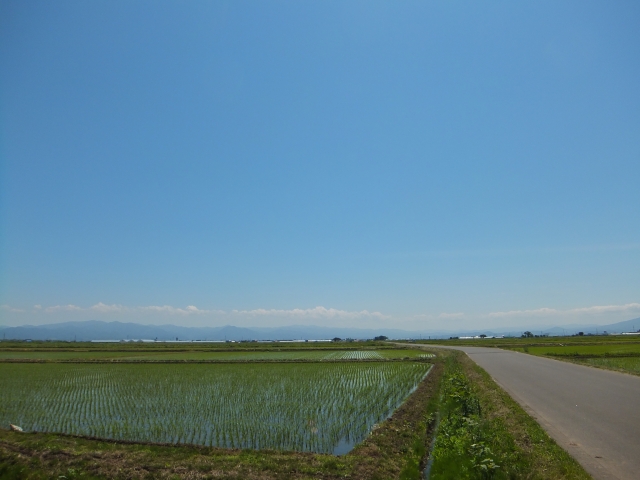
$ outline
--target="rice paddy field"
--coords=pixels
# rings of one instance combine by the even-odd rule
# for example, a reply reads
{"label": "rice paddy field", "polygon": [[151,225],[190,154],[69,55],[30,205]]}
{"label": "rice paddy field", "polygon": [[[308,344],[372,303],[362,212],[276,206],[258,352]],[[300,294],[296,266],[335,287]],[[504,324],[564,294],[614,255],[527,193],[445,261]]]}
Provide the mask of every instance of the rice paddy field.
{"label": "rice paddy field", "polygon": [[384,420],[406,399],[428,372],[430,365],[424,362],[354,362],[349,359],[378,358],[373,351],[335,352],[305,352],[335,355],[346,362],[204,364],[33,363],[0,363],[0,425],[17,424],[27,431],[63,433],[111,439],[238,448],[289,450],[339,454],[345,453],[368,435],[374,425]]}
{"label": "rice paddy field", "polygon": [[[534,346],[526,347],[526,351],[531,354],[540,355],[563,356],[594,356],[617,355],[636,355],[640,356],[640,343],[624,343],[620,344],[608,343],[588,345],[564,345],[542,346]],[[515,350],[525,351],[525,347],[521,348],[516,348]]]}
{"label": "rice paddy field", "polygon": [[597,358],[571,359],[576,363],[591,366],[621,371],[638,375],[640,375],[640,357],[634,357],[612,358],[601,357]]}
{"label": "rice paddy field", "polygon": [[638,336],[626,335],[585,335],[581,336],[556,336],[523,338],[519,337],[489,338],[474,338],[466,339],[454,338],[450,339],[412,340],[409,343],[429,345],[429,344],[447,346],[478,346],[514,349],[526,347],[546,347],[612,345],[635,344],[640,344],[640,339]]}
{"label": "rice paddy field", "polygon": [[118,351],[86,350],[80,349],[64,351],[50,351],[43,349],[24,350],[9,349],[0,351],[0,360],[38,360],[61,361],[69,360],[98,361],[104,360],[119,361],[226,361],[296,361],[373,360],[411,358],[420,358],[421,352],[409,349],[380,349],[376,350],[362,349],[346,350],[310,349],[253,351],[249,350],[225,351],[190,350],[174,351],[156,351],[148,349],[142,349],[135,351]]}
{"label": "rice paddy field", "polygon": [[[394,348],[381,342],[280,348],[249,345],[215,346],[111,345],[107,348],[69,342],[0,343],[0,478],[39,480],[46,478],[219,478],[257,480],[305,480],[313,478],[365,480],[378,479],[416,480],[423,478],[433,440],[439,436],[437,419],[443,415],[443,387],[452,372],[462,368],[477,390],[483,411],[492,411],[493,402],[502,398],[494,381],[480,382],[468,358],[453,351]],[[511,404],[501,403],[497,408],[511,423],[499,428],[483,417],[473,421],[474,434],[491,449],[491,459],[498,459],[505,478],[513,472],[526,472],[527,478],[587,478],[556,445],[544,440],[534,419],[526,422]],[[473,463],[477,452],[464,450],[461,461]],[[8,430],[9,422],[25,429],[22,433]],[[524,447],[515,443],[526,430]],[[530,438],[540,438],[532,452]],[[542,465],[534,464],[533,459],[546,458]]]}

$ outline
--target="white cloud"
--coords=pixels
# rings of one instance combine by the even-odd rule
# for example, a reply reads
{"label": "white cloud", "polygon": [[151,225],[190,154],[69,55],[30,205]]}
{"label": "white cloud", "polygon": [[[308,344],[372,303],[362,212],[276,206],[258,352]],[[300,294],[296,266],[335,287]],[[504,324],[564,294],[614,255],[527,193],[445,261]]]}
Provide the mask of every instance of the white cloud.
{"label": "white cloud", "polygon": [[[44,308],[40,305],[34,305],[32,313],[44,312],[48,314],[77,313],[86,313],[111,316],[124,315],[132,315],[145,316],[158,315],[208,318],[224,315],[232,315],[236,317],[266,317],[296,319],[354,320],[363,319],[389,320],[394,317],[375,311],[364,310],[353,311],[317,306],[313,308],[275,309],[259,309],[225,311],[212,309],[202,309],[192,305],[184,307],[176,307],[169,305],[130,306],[99,302],[89,307],[82,307],[72,304],[51,306]],[[562,317],[633,313],[640,312],[640,303],[628,303],[620,305],[600,305],[567,309],[544,308],[501,311],[497,311],[484,314],[466,314],[462,312],[443,312],[439,314],[421,314],[412,316],[413,321],[428,320],[433,321],[486,319],[533,318],[558,318]],[[5,305],[0,305],[0,311],[16,313],[22,313],[26,310]]]}
{"label": "white cloud", "polygon": [[515,310],[499,312],[492,312],[486,315],[487,317],[494,318],[508,317],[527,316],[547,316],[556,314],[561,312],[557,310],[549,308],[538,308],[540,309],[524,310]]}
{"label": "white cloud", "polygon": [[144,312],[162,313],[172,315],[190,315],[197,314],[195,315],[210,314],[219,314],[224,313],[224,311],[218,310],[213,310],[199,309],[191,304],[185,308],[179,308],[166,305],[163,306],[155,306],[137,307],[136,310]]}
{"label": "white cloud", "polygon": [[107,305],[101,302],[92,306],[90,310],[101,313],[122,313],[130,311],[130,308],[117,304]]}
{"label": "white cloud", "polygon": [[188,306],[187,306],[185,310],[189,313],[198,314],[210,313],[213,311],[209,310],[202,310],[192,305]]}
{"label": "white cloud", "polygon": [[[67,305],[55,305],[44,308],[40,305],[35,305],[34,310],[48,313],[65,312],[84,312],[96,314],[114,315],[121,314],[158,314],[182,316],[203,315],[224,315],[228,313],[223,310],[203,309],[193,305],[189,305],[183,308],[169,305],[127,306],[119,304],[107,304],[100,302],[86,308],[71,304]],[[230,313],[237,316],[276,316],[294,318],[325,318],[346,319],[369,318],[388,319],[390,317],[379,312],[366,310],[356,311],[350,311],[318,306],[314,308],[302,309],[298,308],[292,309],[268,309],[234,310]],[[443,316],[450,315],[451,317],[458,316],[463,314],[443,314]],[[12,307],[4,305],[2,309],[7,310]]]}
{"label": "white cloud", "polygon": [[[212,310],[200,309],[192,305],[182,308],[167,305],[159,306],[146,306],[130,307],[119,304],[114,304],[108,305],[100,302],[90,307],[86,308],[70,304],[68,305],[57,305],[48,307],[44,309],[39,305],[35,305],[34,308],[37,312],[41,310],[47,313],[66,312],[88,312],[102,314],[144,313],[158,313],[172,315],[182,315],[221,314],[226,312],[219,310]],[[2,306],[4,310],[11,308],[7,306]],[[22,311],[14,309],[10,311]]]}
{"label": "white cloud", "polygon": [[617,305],[595,306],[583,308],[577,308],[568,311],[576,314],[582,313],[598,314],[603,313],[622,312],[633,311],[640,311],[640,303],[630,303],[623,305]]}
{"label": "white cloud", "polygon": [[2,310],[14,313],[20,313],[24,312],[24,310],[19,308],[11,307],[10,305],[2,304],[4,305],[0,305],[0,310]]}
{"label": "white cloud", "polygon": [[542,316],[577,315],[586,314],[599,314],[621,312],[625,312],[640,311],[640,303],[630,303],[622,305],[614,305],[596,306],[576,308],[564,310],[560,310],[552,308],[543,308],[528,310],[515,310],[500,312],[491,312],[485,316],[492,318],[517,317]]}
{"label": "white cloud", "polygon": [[243,310],[233,310],[232,313],[239,315],[264,316],[283,316],[299,318],[348,318],[350,319],[366,317],[390,318],[379,312],[371,312],[367,310],[357,311],[352,311],[340,310],[332,308],[326,308],[318,305],[317,307],[308,309],[291,309],[287,310],[281,309],[265,309]]}

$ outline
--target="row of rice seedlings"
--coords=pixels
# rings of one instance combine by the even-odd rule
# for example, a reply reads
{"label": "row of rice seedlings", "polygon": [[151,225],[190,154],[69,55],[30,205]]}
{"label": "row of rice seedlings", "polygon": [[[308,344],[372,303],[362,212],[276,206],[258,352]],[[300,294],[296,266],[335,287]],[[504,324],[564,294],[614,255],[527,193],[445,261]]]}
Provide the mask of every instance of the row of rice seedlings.
{"label": "row of rice seedlings", "polygon": [[300,359],[319,360],[325,356],[327,352],[319,351],[285,351],[241,352],[190,352],[162,353],[142,356],[134,359],[163,360],[185,359],[190,360],[224,360],[228,361],[237,360],[296,360]]}
{"label": "row of rice seedlings", "polygon": [[420,358],[434,358],[435,356],[435,354],[429,353],[427,354],[421,354],[417,357]]}
{"label": "row of rice seedlings", "polygon": [[224,360],[228,361],[239,360],[337,360],[380,359],[384,358],[378,352],[365,350],[353,351],[336,351],[328,353],[325,351],[282,351],[260,352],[188,352],[149,354],[143,356],[129,357],[122,358],[125,360],[139,360],[143,359],[152,360],[169,360],[176,359],[199,360]]}
{"label": "row of rice seedlings", "polygon": [[394,355],[395,351],[387,352],[383,352],[384,356],[379,352],[363,350],[357,351],[337,351],[331,352],[306,350],[308,351],[276,351],[254,352],[154,352],[55,352],[26,352],[10,353],[0,352],[0,358],[38,358],[54,360],[66,360],[81,359],[135,361],[152,360],[219,360],[223,361],[248,360],[325,360],[376,359],[398,357]]}
{"label": "row of rice seedlings", "polygon": [[427,372],[428,364],[382,363],[361,363],[214,365],[144,365],[28,364],[0,365],[0,377],[3,387],[0,391],[0,424],[15,423],[30,431],[48,431],[125,440],[195,444],[235,448],[267,448],[331,453],[342,439],[355,444],[365,437],[373,425],[381,421],[402,402]]}
{"label": "row of rice seedlings", "polygon": [[277,351],[255,352],[184,352],[148,354],[120,358],[123,360],[221,360],[225,361],[246,360],[306,360],[341,359],[343,354],[349,354],[354,352],[343,351],[328,353],[325,351],[316,351],[308,350],[306,351]]}
{"label": "row of rice seedlings", "polygon": [[345,351],[333,352],[324,356],[323,360],[350,360],[373,359],[384,359],[379,353],[375,351],[365,350],[355,350],[353,351]]}

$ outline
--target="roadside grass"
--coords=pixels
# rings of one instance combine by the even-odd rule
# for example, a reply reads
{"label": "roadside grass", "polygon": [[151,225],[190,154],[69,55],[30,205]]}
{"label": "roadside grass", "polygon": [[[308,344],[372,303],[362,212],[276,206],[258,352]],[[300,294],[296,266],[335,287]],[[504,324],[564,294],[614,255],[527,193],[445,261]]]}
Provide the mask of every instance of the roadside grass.
{"label": "roadside grass", "polygon": [[503,390],[495,383],[487,373],[461,352],[449,351],[444,361],[445,367],[439,399],[440,423],[436,433],[436,440],[432,454],[433,462],[430,473],[430,480],[460,479],[590,479],[589,474],[543,430],[541,426],[529,415]]}
{"label": "roadside grass", "polygon": [[459,355],[458,359],[462,370],[473,386],[473,391],[477,395],[486,423],[484,427],[489,448],[498,454],[498,460],[503,462],[502,468],[497,470],[497,478],[556,479],[590,479],[590,475],[563,449],[556,443],[532,417],[528,414],[500,387],[493,380],[488,373],[478,366],[467,355]]}

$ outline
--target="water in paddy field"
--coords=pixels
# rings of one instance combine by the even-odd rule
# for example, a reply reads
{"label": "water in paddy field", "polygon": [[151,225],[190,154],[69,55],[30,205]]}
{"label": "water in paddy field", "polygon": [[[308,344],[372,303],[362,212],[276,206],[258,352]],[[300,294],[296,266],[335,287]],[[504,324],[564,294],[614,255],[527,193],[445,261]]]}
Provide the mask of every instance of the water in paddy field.
{"label": "water in paddy field", "polygon": [[0,424],[15,423],[29,431],[46,431],[124,440],[237,448],[293,450],[344,455],[366,437],[373,426],[387,418],[417,386],[428,371],[429,364],[420,363],[373,362],[363,363],[171,365],[141,364],[0,364]]}
{"label": "water in paddy field", "polygon": [[344,455],[350,452],[355,446],[357,442],[348,438],[349,437],[344,437],[339,440],[338,444],[334,448],[332,454],[335,455]]}

